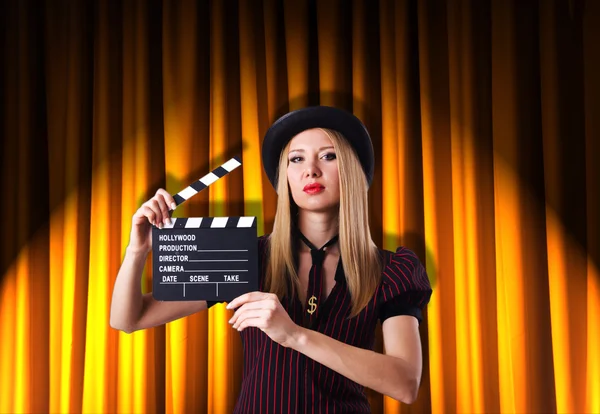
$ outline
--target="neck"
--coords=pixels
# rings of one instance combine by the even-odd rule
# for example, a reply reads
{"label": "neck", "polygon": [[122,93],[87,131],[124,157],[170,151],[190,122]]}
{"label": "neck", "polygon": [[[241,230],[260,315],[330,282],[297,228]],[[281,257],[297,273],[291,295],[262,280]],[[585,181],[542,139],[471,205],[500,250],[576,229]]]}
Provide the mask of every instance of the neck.
{"label": "neck", "polygon": [[[298,227],[300,231],[312,244],[318,248],[322,246],[338,234],[339,229],[338,222],[338,214],[325,212],[313,212],[302,210],[300,210],[298,216]],[[302,249],[307,249],[309,248],[302,243]],[[334,249],[334,246],[329,247]]]}

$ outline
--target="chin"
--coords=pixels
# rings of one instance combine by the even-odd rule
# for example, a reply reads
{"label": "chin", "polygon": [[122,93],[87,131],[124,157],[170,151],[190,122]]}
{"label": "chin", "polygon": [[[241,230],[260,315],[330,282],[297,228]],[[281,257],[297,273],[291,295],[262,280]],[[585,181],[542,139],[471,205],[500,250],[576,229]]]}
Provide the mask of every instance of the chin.
{"label": "chin", "polygon": [[301,191],[297,193],[291,192],[291,198],[298,208],[299,209],[311,212],[329,212],[333,210],[337,212],[339,211],[339,200],[334,199],[331,194],[324,193],[317,195],[309,195]]}
{"label": "chin", "polygon": [[339,210],[339,203],[333,203],[319,202],[317,203],[305,203],[297,204],[298,208],[301,210],[312,212],[319,212],[323,213],[327,212],[331,212],[333,211],[337,213]]}

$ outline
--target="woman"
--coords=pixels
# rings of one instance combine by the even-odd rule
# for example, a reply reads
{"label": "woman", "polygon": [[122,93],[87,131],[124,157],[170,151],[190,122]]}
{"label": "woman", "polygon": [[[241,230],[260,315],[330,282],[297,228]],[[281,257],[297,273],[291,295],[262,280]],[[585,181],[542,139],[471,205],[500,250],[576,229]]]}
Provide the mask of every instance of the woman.
{"label": "woman", "polygon": [[[262,152],[264,169],[279,195],[273,233],[258,238],[261,279],[259,291],[245,294],[228,303],[227,308],[236,310],[229,323],[241,333],[244,350],[243,381],[235,412],[244,413],[325,411],[358,413],[370,411],[364,386],[408,404],[416,400],[422,372],[422,353],[418,328],[422,309],[429,301],[431,290],[424,268],[414,253],[399,247],[395,253],[378,249],[371,239],[368,223],[367,192],[373,176],[373,149],[367,130],[355,116],[340,109],[319,106],[306,108],[289,113],[275,122],[265,136]],[[205,302],[156,302],[150,294],[141,296],[140,279],[146,255],[151,249],[151,223],[160,227],[169,220],[169,208],[175,200],[162,188],[134,214],[131,240],[115,285],[111,311],[111,326],[128,332],[159,325],[207,308],[213,304]],[[381,321],[385,354],[372,352],[377,321]]]}

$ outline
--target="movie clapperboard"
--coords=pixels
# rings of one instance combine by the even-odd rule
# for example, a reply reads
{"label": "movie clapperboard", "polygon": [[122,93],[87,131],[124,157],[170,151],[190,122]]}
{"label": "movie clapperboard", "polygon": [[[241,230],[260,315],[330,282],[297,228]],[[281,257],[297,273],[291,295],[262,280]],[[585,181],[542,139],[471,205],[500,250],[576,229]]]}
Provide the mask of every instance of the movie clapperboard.
{"label": "movie clapperboard", "polygon": [[[152,230],[153,276],[153,295],[156,300],[165,301],[190,301],[194,300],[223,301],[227,302],[244,293],[258,290],[258,262],[256,217],[193,217],[191,218],[171,218],[171,225],[165,224],[162,230],[155,226]],[[183,190],[173,197],[178,206],[241,165],[239,157],[234,157]]]}

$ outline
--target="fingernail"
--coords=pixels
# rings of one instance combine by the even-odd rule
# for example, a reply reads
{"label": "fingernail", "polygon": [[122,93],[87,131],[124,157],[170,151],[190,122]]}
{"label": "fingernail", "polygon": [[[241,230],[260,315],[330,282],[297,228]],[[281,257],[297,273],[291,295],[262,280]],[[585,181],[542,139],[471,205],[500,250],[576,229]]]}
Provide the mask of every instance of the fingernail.
{"label": "fingernail", "polygon": [[231,305],[229,304],[227,304],[226,307],[226,309],[231,309]]}
{"label": "fingernail", "polygon": [[174,203],[171,204],[171,209],[174,210],[176,209],[177,205]]}
{"label": "fingernail", "polygon": [[166,223],[170,225],[171,223],[171,221],[169,217],[165,218],[165,223]]}
{"label": "fingernail", "polygon": [[163,224],[161,223],[159,223],[158,226],[161,230],[163,228]]}

